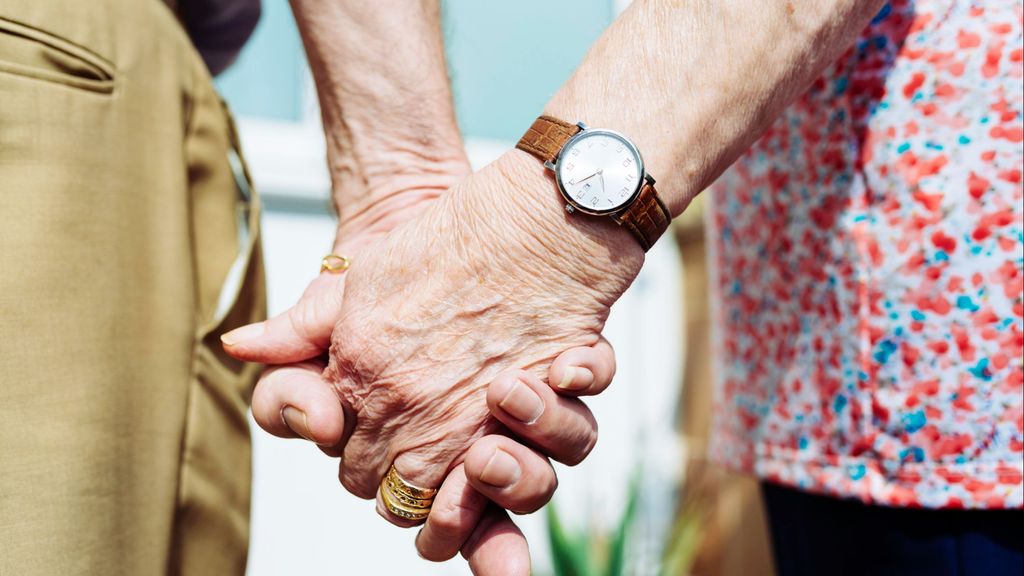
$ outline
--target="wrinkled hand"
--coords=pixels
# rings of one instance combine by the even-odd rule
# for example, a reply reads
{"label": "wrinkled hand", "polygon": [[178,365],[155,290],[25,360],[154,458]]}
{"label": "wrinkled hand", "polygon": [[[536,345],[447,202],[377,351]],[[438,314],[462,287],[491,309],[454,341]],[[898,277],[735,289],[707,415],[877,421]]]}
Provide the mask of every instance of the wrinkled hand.
{"label": "wrinkled hand", "polygon": [[[488,435],[475,442],[466,453],[464,460],[447,475],[436,496],[431,512],[415,542],[421,556],[428,560],[445,561],[461,552],[476,575],[529,574],[530,558],[526,540],[503,509],[521,513],[534,512],[550,500],[557,486],[555,471],[543,453],[556,453],[569,462],[582,461],[593,447],[597,432],[596,421],[583,404],[571,397],[598,394],[610,384],[615,372],[614,352],[603,338],[595,346],[570,349],[557,357],[549,372],[547,385],[530,372],[512,369],[501,372],[487,390],[487,402],[492,414],[514,434],[517,440],[501,435]],[[253,416],[260,426],[278,437],[295,438],[299,429],[305,438],[329,444],[336,442],[344,415],[333,386],[300,365],[271,368],[262,379],[253,398]],[[281,416],[286,408],[298,413],[286,422]],[[539,408],[531,399],[538,398]]]}
{"label": "wrinkled hand", "polygon": [[[529,566],[524,540],[502,511],[491,509],[481,521],[484,494],[505,508],[523,512],[537,509],[550,498],[556,484],[553,471],[545,457],[504,437],[489,437],[477,443],[445,483],[434,506],[450,513],[434,512],[417,543],[426,558],[440,560],[451,557],[461,547],[477,573],[487,573],[487,567],[507,567],[513,557]],[[258,422],[274,434],[293,438],[295,429],[307,438],[329,446],[321,446],[328,453],[341,454],[347,434],[336,394],[315,400],[317,385],[319,366],[314,363],[268,372],[255,392],[254,409]],[[262,362],[291,362],[322,354],[342,302],[345,275],[321,275],[310,285],[300,302],[287,313],[270,321],[241,338],[224,338],[229,352],[239,357]],[[583,460],[596,438],[596,423],[582,402],[559,399],[533,375],[521,374],[517,379],[537,389],[547,408],[537,421],[527,424],[513,417],[501,406],[515,406],[510,398],[522,397],[521,392],[512,395],[514,376],[499,377],[488,399],[497,416],[518,436],[558,459],[572,463]],[[582,388],[576,394],[596,394],[610,381],[614,362],[610,347],[601,340],[592,348],[578,348],[565,354],[550,368],[552,381]],[[502,489],[481,481],[490,458],[478,454],[495,454],[500,450],[519,462],[520,481]],[[361,257],[354,247],[367,247],[382,234],[379,228],[374,236],[354,234],[340,252]],[[410,203],[405,217],[420,211],[423,203]],[[578,366],[575,377],[566,376],[569,366]],[[550,349],[564,349],[564,343],[552,341]],[[287,398],[290,389],[298,398]]]}
{"label": "wrinkled hand", "polygon": [[[556,194],[549,181],[530,169],[541,169],[535,161],[509,155],[471,176],[424,210],[422,215],[396,228],[348,271],[339,319],[333,331],[329,364],[322,376],[332,384],[346,411],[344,423],[338,423],[339,441],[328,449],[343,456],[339,479],[351,493],[371,499],[392,462],[403,477],[417,485],[437,487],[472,442],[502,428],[488,415],[485,386],[504,368],[516,365],[543,377],[555,355],[569,347],[596,344],[609,308],[637,273],[643,255],[628,233],[590,218],[566,223],[557,203],[540,206],[519,185],[548,186],[553,199]],[[602,252],[617,243],[619,261]]]}
{"label": "wrinkled hand", "polygon": [[[242,327],[222,336],[226,351],[238,359],[267,364],[284,364],[304,361],[324,355],[330,345],[331,333],[340,314],[345,285],[346,274],[334,274],[322,273],[313,279],[295,305],[267,321]],[[342,218],[333,252],[358,260],[363,253],[388,234],[392,229],[410,219],[435,201],[442,191],[437,189],[412,187],[395,194],[354,218]],[[359,218],[370,214],[373,218]]]}

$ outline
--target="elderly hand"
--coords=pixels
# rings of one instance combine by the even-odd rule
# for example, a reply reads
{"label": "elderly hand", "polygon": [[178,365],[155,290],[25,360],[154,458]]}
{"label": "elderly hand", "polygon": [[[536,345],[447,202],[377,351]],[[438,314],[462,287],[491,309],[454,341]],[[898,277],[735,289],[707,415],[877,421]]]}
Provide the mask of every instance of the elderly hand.
{"label": "elderly hand", "polygon": [[[557,193],[537,161],[514,150],[452,189],[413,220],[398,227],[348,271],[339,319],[334,327],[329,365],[322,375],[333,386],[346,411],[344,422],[336,422],[336,443],[328,449],[343,456],[340,477],[347,489],[360,497],[372,498],[392,463],[403,478],[418,486],[437,487],[473,441],[502,428],[486,409],[486,385],[506,366],[523,367],[541,377],[557,353],[570,347],[596,344],[610,306],[629,284],[642,264],[642,251],[629,234],[606,219],[565,218]],[[244,339],[228,339],[228,350],[240,358],[255,359]],[[318,366],[305,366],[311,378],[318,375]],[[395,524],[408,523],[393,517]]]}
{"label": "elderly hand", "polygon": [[[547,385],[530,372],[510,368],[498,375],[487,391],[487,404],[493,414],[517,439],[495,434],[486,436],[476,441],[442,482],[424,527],[415,542],[422,558],[442,562],[461,552],[477,575],[529,574],[530,559],[527,542],[502,508],[519,513],[534,512],[549,501],[558,483],[554,471],[544,454],[557,453],[564,462],[578,462],[585,458],[596,441],[597,424],[587,408],[575,396],[599,394],[610,384],[615,372],[615,359],[611,346],[603,339],[593,346],[570,349],[558,356],[549,371]],[[286,438],[302,437],[328,445],[336,444],[344,414],[333,387],[307,366],[272,367],[261,380],[253,397],[253,415],[259,425],[272,434]],[[288,421],[283,416],[285,410],[295,410]],[[378,513],[387,514],[383,507],[378,506]]]}
{"label": "elderly hand", "polygon": [[[493,509],[483,515],[487,496],[501,507],[520,512],[534,511],[548,501],[556,485],[553,471],[545,457],[501,435],[481,439],[466,456],[468,462],[453,469],[437,497],[435,510],[417,543],[424,557],[439,560],[453,556],[461,547],[476,572],[487,573],[490,566],[508,567],[511,557],[528,566],[525,541],[501,510]],[[570,464],[584,459],[596,440],[596,424],[586,407],[576,399],[559,399],[532,374],[511,371],[497,378],[488,399],[495,414],[517,437],[527,440],[544,453]],[[343,416],[335,393],[318,388],[320,367],[315,362],[270,370],[262,379],[254,395],[253,409],[256,419],[268,432],[294,438],[296,432],[323,445],[325,453],[340,454]],[[287,312],[260,325],[224,337],[228,351],[242,358],[270,363],[296,362],[322,354],[341,305],[345,275],[323,274],[314,281],[298,304]],[[569,387],[561,392],[580,394],[597,393],[608,385],[615,368],[611,348],[602,340],[592,348],[579,348],[563,354],[551,368],[551,382]],[[415,190],[395,197],[391,214],[384,213],[370,229],[349,226],[340,253],[355,255],[357,263],[362,261],[361,249],[380,237],[393,225],[416,214],[433,199],[434,193]],[[490,461],[485,455],[499,452],[517,461],[521,474],[518,481],[502,488],[481,479]],[[535,389],[545,407],[540,417],[523,421],[523,389],[516,382]]]}
{"label": "elderly hand", "polygon": [[[557,354],[569,347],[596,344],[610,306],[635,278],[644,257],[633,237],[606,219],[576,218],[567,222],[555,189],[537,161],[513,151],[450,190],[415,219],[395,229],[349,273],[341,313],[333,332],[330,361],[323,376],[333,385],[347,410],[344,432],[336,448],[343,456],[339,479],[355,495],[371,499],[392,464],[402,478],[417,486],[437,487],[468,445],[501,427],[489,416],[485,399],[487,384],[505,367],[522,367],[542,377]],[[538,202],[536,187],[545,187],[550,202]]]}

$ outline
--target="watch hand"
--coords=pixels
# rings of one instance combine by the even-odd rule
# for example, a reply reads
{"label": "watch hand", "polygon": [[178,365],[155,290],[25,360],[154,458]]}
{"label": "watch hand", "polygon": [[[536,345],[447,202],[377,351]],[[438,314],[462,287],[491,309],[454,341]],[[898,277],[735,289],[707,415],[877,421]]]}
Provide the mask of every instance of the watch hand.
{"label": "watch hand", "polygon": [[595,172],[591,174],[584,178],[577,180],[570,180],[569,184],[575,185],[583,182],[598,175],[602,175],[602,170],[599,169]]}

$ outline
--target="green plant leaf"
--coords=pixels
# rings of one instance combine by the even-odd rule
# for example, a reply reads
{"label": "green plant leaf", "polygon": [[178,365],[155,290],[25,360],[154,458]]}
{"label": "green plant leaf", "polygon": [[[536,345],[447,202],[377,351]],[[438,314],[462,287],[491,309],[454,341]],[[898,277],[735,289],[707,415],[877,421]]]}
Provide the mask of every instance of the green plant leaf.
{"label": "green plant leaf", "polygon": [[552,553],[552,562],[557,576],[591,576],[588,555],[588,543],[585,535],[574,538],[566,531],[554,503],[550,503],[546,508],[549,541]]}
{"label": "green plant leaf", "polygon": [[664,576],[675,576],[689,574],[693,565],[696,553],[703,536],[703,530],[708,512],[705,505],[689,496],[683,503],[678,512],[663,553],[660,574]]}
{"label": "green plant leaf", "polygon": [[641,473],[639,469],[634,473],[630,483],[627,504],[610,544],[605,574],[609,576],[622,576],[625,572],[625,551],[630,532],[633,526],[638,506]]}

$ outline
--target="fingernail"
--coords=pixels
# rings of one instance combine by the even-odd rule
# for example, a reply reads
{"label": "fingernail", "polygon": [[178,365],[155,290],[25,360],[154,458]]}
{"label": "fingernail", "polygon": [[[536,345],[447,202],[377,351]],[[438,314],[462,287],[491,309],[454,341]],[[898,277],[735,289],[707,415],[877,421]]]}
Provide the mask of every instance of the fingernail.
{"label": "fingernail", "polygon": [[291,406],[285,406],[282,410],[282,418],[289,429],[309,441],[316,442],[312,435],[309,431],[307,418],[304,412]]}
{"label": "fingernail", "polygon": [[510,486],[518,481],[521,476],[521,471],[518,463],[514,457],[500,449],[495,449],[494,453],[482,471],[480,476],[480,480],[488,484],[496,487],[503,488]]}
{"label": "fingernail", "polygon": [[545,406],[540,397],[528,386],[521,381],[517,380],[505,397],[499,404],[503,410],[516,419],[526,424],[534,424],[544,412]]}
{"label": "fingernail", "polygon": [[264,335],[264,326],[262,322],[251,324],[240,327],[221,335],[221,341],[227,345],[234,345],[247,340]]}
{"label": "fingernail", "polygon": [[585,389],[593,383],[595,378],[593,373],[588,369],[583,367],[569,366],[566,369],[562,379],[558,384],[558,388],[562,389],[573,390]]}

